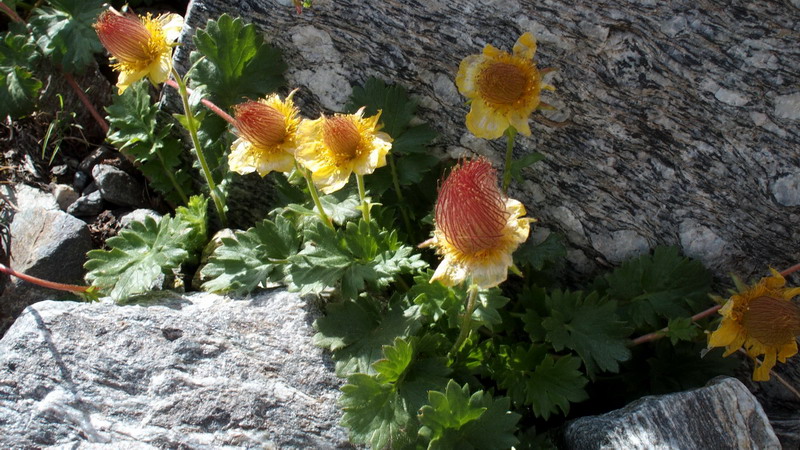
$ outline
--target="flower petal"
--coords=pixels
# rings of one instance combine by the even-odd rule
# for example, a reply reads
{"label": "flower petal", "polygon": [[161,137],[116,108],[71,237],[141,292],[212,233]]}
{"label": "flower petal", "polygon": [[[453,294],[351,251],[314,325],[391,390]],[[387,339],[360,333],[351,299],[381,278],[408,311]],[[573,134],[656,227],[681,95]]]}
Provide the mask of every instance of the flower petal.
{"label": "flower petal", "polygon": [[771,369],[775,366],[776,362],[776,352],[774,348],[769,348],[765,354],[763,362],[755,368],[753,376],[753,381],[768,381],[770,378],[770,373]]}
{"label": "flower petal", "polygon": [[523,57],[527,59],[533,59],[535,53],[537,48],[536,40],[530,32],[526,32],[518,38],[513,48],[513,53],[517,56]]}
{"label": "flower petal", "polygon": [[477,94],[477,76],[481,65],[484,61],[484,57],[481,55],[470,55],[460,62],[458,73],[456,77],[456,84],[460,93],[469,98],[474,98]]}
{"label": "flower petal", "polygon": [[450,258],[445,257],[439,265],[431,279],[430,282],[439,281],[444,285],[450,287],[460,284],[466,279],[467,273],[464,267],[452,264]]}
{"label": "flower petal", "polygon": [[118,93],[121,95],[129,86],[143,78],[148,75],[148,68],[143,70],[134,72],[130,71],[120,71],[117,83]]}
{"label": "flower petal", "polygon": [[736,324],[733,320],[727,319],[723,319],[718,329],[711,333],[709,337],[708,346],[711,347],[720,347],[729,346],[738,337],[741,332],[741,327]]}
{"label": "flower petal", "polygon": [[184,24],[184,20],[182,16],[172,13],[167,13],[156,18],[164,32],[166,40],[169,43],[175,42],[180,36]]}
{"label": "flower petal", "polygon": [[472,107],[466,118],[466,124],[469,131],[479,138],[488,139],[496,139],[502,136],[509,125],[508,119],[496,112],[491,108],[481,99],[475,99],[472,103]]}

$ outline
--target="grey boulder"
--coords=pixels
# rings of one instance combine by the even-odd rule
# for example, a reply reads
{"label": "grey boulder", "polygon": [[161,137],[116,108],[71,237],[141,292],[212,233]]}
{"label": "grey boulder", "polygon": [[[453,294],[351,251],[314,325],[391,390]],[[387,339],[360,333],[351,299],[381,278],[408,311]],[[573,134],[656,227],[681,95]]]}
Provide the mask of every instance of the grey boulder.
{"label": "grey boulder", "polygon": [[647,396],[620,409],[598,416],[582,417],[571,422],[565,427],[563,447],[576,450],[623,449],[781,449],[780,444],[760,404],[741,382],[734,378],[720,378],[711,381],[706,387],[690,391],[660,396]]}
{"label": "grey boulder", "polygon": [[0,447],[129,448],[211,448],[238,447],[263,448],[349,448],[346,431],[337,424],[341,415],[336,403],[341,381],[335,377],[329,357],[311,343],[313,321],[318,315],[317,308],[296,295],[280,290],[261,292],[249,299],[237,300],[205,293],[156,299],[145,305],[125,306],[46,301],[27,308],[0,343]]}

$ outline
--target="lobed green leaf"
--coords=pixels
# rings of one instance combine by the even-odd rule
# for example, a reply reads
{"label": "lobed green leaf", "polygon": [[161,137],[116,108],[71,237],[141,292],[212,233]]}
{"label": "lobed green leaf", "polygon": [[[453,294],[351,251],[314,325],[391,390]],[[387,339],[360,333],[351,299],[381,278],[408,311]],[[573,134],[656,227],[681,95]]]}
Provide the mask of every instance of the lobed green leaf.
{"label": "lobed green leaf", "polygon": [[67,72],[72,73],[82,73],[88,66],[94,62],[94,55],[104,50],[93,27],[94,22],[102,11],[104,2],[100,0],[49,0],[51,7],[36,8],[30,24],[39,46],[45,55],[49,57]]}
{"label": "lobed green leaf", "polygon": [[218,106],[225,109],[247,98],[256,99],[276,90],[285,84],[283,73],[287,67],[278,50],[263,42],[263,36],[253,24],[245,24],[242,19],[223,14],[216,20],[209,20],[206,28],[197,30],[194,40],[197,50],[190,55],[191,64],[196,65],[190,76],[194,86],[205,86]]}

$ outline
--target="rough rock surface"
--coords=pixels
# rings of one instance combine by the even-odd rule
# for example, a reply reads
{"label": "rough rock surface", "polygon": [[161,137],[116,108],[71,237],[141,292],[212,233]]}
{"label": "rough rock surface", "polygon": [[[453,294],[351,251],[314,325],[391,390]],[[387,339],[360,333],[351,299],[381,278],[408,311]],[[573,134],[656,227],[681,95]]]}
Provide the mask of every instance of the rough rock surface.
{"label": "rough rock surface", "polygon": [[[800,9],[786,0],[645,2],[624,0],[576,3],[567,1],[465,0],[456,2],[395,0],[380,1],[318,0],[300,16],[287,0],[194,0],[190,5],[184,39],[224,11],[258,25],[268,41],[282,50],[287,63],[289,88],[301,87],[295,98],[306,116],[342,109],[353,87],[373,75],[403,85],[421,103],[420,115],[440,132],[438,144],[448,155],[483,154],[501,166],[506,142],[475,139],[465,128],[466,100],[458,93],[454,81],[461,59],[480,52],[486,43],[509,51],[520,34],[530,31],[539,39],[538,65],[560,69],[548,79],[558,90],[544,96],[558,111],[545,113],[551,120],[567,122],[559,129],[535,123],[532,138],[519,137],[515,150],[517,158],[538,150],[547,158],[526,171],[527,182],[510,190],[544,226],[565,233],[573,249],[569,254],[578,269],[587,270],[640,253],[657,244],[677,244],[712,267],[722,277],[732,270],[746,277],[764,272],[766,266],[786,267],[800,259],[800,192],[797,175],[800,171],[800,46],[796,45],[800,24]],[[178,64],[185,70],[190,45],[179,49]]]}
{"label": "rough rock surface", "polygon": [[[770,422],[784,449],[800,449],[800,399],[797,394],[793,393],[774,376],[767,382],[753,382],[750,378],[752,371],[752,364],[749,369],[745,369],[741,377],[762,405],[769,418]],[[780,376],[796,390],[800,390],[800,357],[794,356],[784,364],[779,362],[772,371]]]}
{"label": "rough rock surface", "polygon": [[346,431],[337,425],[340,415],[336,402],[341,381],[334,376],[331,360],[311,343],[312,323],[318,313],[316,307],[293,294],[278,290],[262,292],[244,301],[207,294],[163,298],[138,306],[45,301],[27,308],[0,343],[0,448],[55,446],[62,448],[222,448],[226,446],[257,448],[349,448]]}
{"label": "rough rock surface", "polygon": [[585,450],[596,449],[738,449],[780,449],[781,445],[772,429],[760,404],[740,381],[733,378],[720,378],[711,381],[708,386],[691,391],[661,396],[645,397],[621,409],[599,416],[588,416],[570,422],[565,428],[563,437],[565,448]]}
{"label": "rough rock surface", "polygon": [[[10,228],[10,267],[26,274],[56,282],[72,284],[83,284],[83,277],[85,273],[83,266],[86,260],[86,253],[93,247],[89,230],[83,221],[59,210],[47,210],[37,207],[23,209],[16,214]],[[6,284],[0,303],[0,336],[6,330],[21,311],[30,304],[46,299],[75,298],[68,293],[39,287],[13,277]]]}
{"label": "rough rock surface", "polygon": [[116,205],[123,206],[140,206],[143,204],[142,193],[143,189],[140,183],[127,173],[113,166],[104,164],[97,164],[92,169],[92,175],[104,200]]}

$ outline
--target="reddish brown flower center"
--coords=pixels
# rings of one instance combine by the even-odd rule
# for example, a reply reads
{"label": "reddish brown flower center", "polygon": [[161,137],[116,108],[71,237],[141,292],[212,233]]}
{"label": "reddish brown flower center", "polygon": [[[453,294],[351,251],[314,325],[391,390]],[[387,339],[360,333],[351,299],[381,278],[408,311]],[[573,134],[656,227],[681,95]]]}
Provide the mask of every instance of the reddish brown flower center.
{"label": "reddish brown flower center", "polygon": [[361,141],[361,136],[356,125],[350,117],[344,116],[336,116],[323,119],[323,141],[330,150],[336,165],[349,161],[357,157],[359,148]]}
{"label": "reddish brown flower center", "polygon": [[750,301],[742,319],[744,325],[749,335],[756,339],[763,344],[768,346],[779,347],[791,342],[800,332],[800,308],[792,302],[767,296],[761,296]]}
{"label": "reddish brown flower center", "polygon": [[100,41],[105,48],[119,61],[125,63],[138,63],[151,60],[153,56],[150,50],[150,42],[151,34],[140,19],[132,14],[121,14],[105,10],[94,25]]}
{"label": "reddish brown flower center", "polygon": [[502,62],[493,62],[481,70],[477,81],[478,89],[482,98],[491,103],[502,105],[508,105],[512,104],[522,97],[528,87],[528,78],[523,70],[519,67],[513,64]]}
{"label": "reddish brown flower center", "polygon": [[257,101],[248,101],[235,107],[235,118],[237,123],[236,127],[242,137],[258,148],[267,149],[282,143],[286,137],[286,125],[284,115],[279,111],[273,107]]}
{"label": "reddish brown flower center", "polygon": [[437,228],[443,233],[448,242],[464,254],[473,255],[478,252],[494,248],[502,238],[508,217],[505,206],[505,198],[498,187],[496,172],[489,162],[483,158],[470,161],[466,161],[455,167],[441,185],[435,209],[435,219]]}

